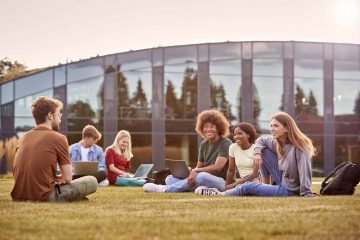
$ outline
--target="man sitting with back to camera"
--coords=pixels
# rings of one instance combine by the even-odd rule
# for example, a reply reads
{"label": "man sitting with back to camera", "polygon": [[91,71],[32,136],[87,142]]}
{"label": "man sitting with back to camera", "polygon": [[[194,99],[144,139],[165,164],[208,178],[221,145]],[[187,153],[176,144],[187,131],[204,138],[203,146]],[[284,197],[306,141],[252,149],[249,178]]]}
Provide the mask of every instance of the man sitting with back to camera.
{"label": "man sitting with back to camera", "polygon": [[[98,161],[98,175],[96,176],[99,186],[107,186],[110,184],[106,178],[106,170],[105,159],[103,151],[101,147],[95,144],[97,141],[101,139],[102,135],[94,126],[90,125],[86,125],[83,129],[82,134],[82,139],[77,143],[70,145],[70,158],[73,163],[79,161],[83,162],[88,161]],[[81,176],[74,176],[74,179],[79,177]]]}
{"label": "man sitting with back to camera", "polygon": [[[58,132],[62,114],[60,112],[63,106],[61,101],[44,96],[37,98],[32,104],[31,109],[37,126],[23,135],[19,140],[16,149],[13,170],[13,174],[15,183],[11,194],[13,201],[48,201],[52,202],[71,201],[75,201],[85,199],[87,195],[95,192],[97,188],[97,181],[95,177],[91,176],[86,176],[72,181],[72,171],[71,162],[69,156],[69,145],[66,137]],[[56,176],[56,166],[59,165],[61,174]]]}

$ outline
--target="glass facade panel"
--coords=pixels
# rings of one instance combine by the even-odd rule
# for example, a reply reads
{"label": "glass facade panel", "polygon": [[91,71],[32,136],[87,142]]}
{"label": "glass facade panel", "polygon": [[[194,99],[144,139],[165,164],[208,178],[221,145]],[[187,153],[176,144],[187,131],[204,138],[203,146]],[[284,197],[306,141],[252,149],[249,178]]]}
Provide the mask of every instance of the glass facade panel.
{"label": "glass facade panel", "polygon": [[14,81],[12,81],[1,85],[1,104],[4,104],[10,102],[14,100]]}
{"label": "glass facade panel", "polygon": [[359,45],[355,45],[347,44],[346,45],[342,44],[334,44],[334,60],[341,60],[358,61],[359,63],[360,59],[360,49]]}
{"label": "glass facade panel", "polygon": [[204,45],[199,45],[198,48],[199,53],[198,56],[199,57],[198,60],[200,62],[205,62],[209,61],[209,45],[207,44],[202,44]]}
{"label": "glass facade panel", "polygon": [[[101,123],[100,125],[100,120],[102,120],[103,102],[103,77],[101,76],[99,77],[85,80],[85,81],[78,82],[67,85],[67,103],[68,125],[68,132],[81,132],[83,128],[86,124],[90,124],[95,126],[100,132],[104,129]],[[80,140],[76,140],[72,139],[71,142],[76,142]]]}
{"label": "glass facade panel", "polygon": [[79,81],[86,79],[103,75],[104,71],[103,68],[102,58],[101,58],[97,60],[95,60],[82,62],[78,63],[70,64],[67,66],[68,76],[68,83],[72,82]]}
{"label": "glass facade panel", "polygon": [[198,158],[198,153],[197,134],[195,133],[193,134],[182,134],[178,135],[172,134],[167,134],[166,136],[165,153],[165,158],[172,159],[182,160],[186,160],[189,166],[193,168],[196,167],[197,162]]}
{"label": "glass facade panel", "polygon": [[[304,115],[323,116],[324,114],[324,90],[323,92],[324,86],[322,79],[308,78],[295,78],[294,82],[295,104],[295,111],[296,117],[301,117],[299,116]],[[323,129],[318,129],[321,130]]]}
{"label": "glass facade panel", "polygon": [[283,74],[283,66],[282,59],[254,59],[253,62],[253,76],[282,76]]}
{"label": "glass facade panel", "polygon": [[190,63],[189,64],[173,65],[165,66],[164,87],[165,93],[165,113],[167,119],[194,119],[197,114],[197,65]]}
{"label": "glass facade panel", "polygon": [[283,44],[278,42],[256,42],[254,43],[253,44],[253,58],[282,58],[283,56]]}
{"label": "glass facade panel", "polygon": [[44,96],[53,97],[53,89],[51,89],[32,95],[28,96],[15,100],[14,105],[14,113],[15,117],[14,121],[14,125],[16,133],[19,136],[36,126],[35,121],[33,118],[31,110],[31,106],[33,101],[40,96]]}
{"label": "glass facade panel", "polygon": [[119,66],[119,71],[121,71],[138,70],[151,67],[151,51],[149,50],[144,50],[140,51],[137,51],[119,54],[116,57],[116,62]]}
{"label": "glass facade panel", "polygon": [[61,86],[66,84],[66,66],[61,66],[63,67],[58,67],[54,69],[54,86],[56,87]]}
{"label": "glass facade panel", "polygon": [[323,47],[322,43],[304,43],[296,42],[294,48],[294,52],[295,58],[304,59],[323,59]]}
{"label": "glass facade panel", "polygon": [[147,163],[152,163],[152,147],[151,134],[135,134],[131,131],[132,145],[132,151],[134,156],[131,161],[131,173],[135,173],[140,164]]}
{"label": "glass facade panel", "polygon": [[196,46],[183,46],[179,47],[165,48],[165,64],[169,65],[171,64],[188,63],[197,62],[197,50]]}
{"label": "glass facade panel", "polygon": [[323,61],[321,60],[303,60],[295,59],[294,62],[294,76],[296,77],[300,77],[319,78],[323,78]]}
{"label": "glass facade panel", "polygon": [[241,76],[217,75],[210,75],[211,82],[210,89],[210,108],[219,110],[219,111],[223,112],[226,117],[232,125],[233,125],[239,122],[241,113],[240,103],[241,81]]}
{"label": "glass facade panel", "polygon": [[53,87],[53,73],[52,69],[47,71],[41,72],[31,76],[22,78],[15,81],[15,98],[19,98],[25,96],[48,89]]}
{"label": "glass facade panel", "polygon": [[253,112],[255,122],[258,133],[265,134],[270,134],[270,119],[273,114],[279,111],[283,108],[282,103],[283,87],[282,78],[272,77],[274,78],[257,77],[253,77],[253,97],[254,101]]}
{"label": "glass facade panel", "polygon": [[241,44],[239,43],[220,43],[218,44],[210,44],[210,60],[215,60],[213,61],[222,60],[241,59]]}
{"label": "glass facade panel", "polygon": [[360,80],[360,61],[356,62],[352,61],[334,61],[334,79],[351,79],[356,80],[354,79]]}
{"label": "glass facade panel", "polygon": [[240,76],[241,74],[241,60],[231,60],[229,61],[214,61],[210,62],[210,67],[209,71],[210,75],[215,74],[235,76]]}

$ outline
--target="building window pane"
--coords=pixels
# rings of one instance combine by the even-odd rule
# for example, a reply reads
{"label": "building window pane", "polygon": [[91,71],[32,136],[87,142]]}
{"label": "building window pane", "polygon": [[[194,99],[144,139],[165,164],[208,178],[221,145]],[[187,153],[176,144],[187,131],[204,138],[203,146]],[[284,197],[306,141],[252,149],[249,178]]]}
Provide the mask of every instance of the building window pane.
{"label": "building window pane", "polygon": [[1,85],[1,103],[2,105],[6,103],[10,102],[14,100],[14,81],[12,81]]}
{"label": "building window pane", "polygon": [[253,62],[253,76],[282,76],[283,74],[283,66],[282,59],[254,59]]}
{"label": "building window pane", "polygon": [[295,59],[294,62],[294,76],[296,77],[300,77],[319,78],[323,78],[323,61],[321,60],[303,60]]}
{"label": "building window pane", "polygon": [[168,134],[166,135],[165,154],[165,158],[171,159],[186,160],[189,166],[191,167],[195,167],[197,163],[198,157],[197,150],[198,152],[197,141],[197,137],[196,133],[192,133],[194,134],[178,134],[180,135]]}
{"label": "building window pane", "polygon": [[342,44],[334,44],[334,60],[343,60],[356,61],[360,61],[360,52],[359,45],[355,45],[347,44],[348,45]]}
{"label": "building window pane", "polygon": [[259,133],[266,134],[270,134],[270,119],[273,114],[283,109],[282,101],[283,89],[282,78],[270,77],[253,77],[253,96],[254,100],[253,107],[253,113],[257,129]]}
{"label": "building window pane", "polygon": [[253,58],[282,58],[283,56],[283,48],[282,43],[278,42],[254,42],[253,45]]}
{"label": "building window pane", "polygon": [[19,98],[27,95],[42,91],[53,87],[53,70],[48,70],[50,71],[46,71],[35,74],[31,76],[22,78],[15,81],[15,98]]}
{"label": "building window pane", "polygon": [[360,80],[360,62],[348,61],[334,61],[334,79],[351,79],[356,80],[354,79]]}
{"label": "building window pane", "polygon": [[323,59],[323,47],[322,43],[304,43],[296,42],[294,48],[294,52],[295,58],[304,59]]}
{"label": "building window pane", "polygon": [[170,64],[175,64],[192,63],[197,62],[197,50],[196,46],[180,46],[182,47],[177,47],[165,48],[165,64],[169,65]]}
{"label": "building window pane", "polygon": [[72,82],[84,80],[89,78],[96,77],[103,75],[104,70],[103,69],[102,59],[95,59],[97,60],[86,61],[72,64],[68,65],[67,70],[68,68],[68,82]]}
{"label": "building window pane", "polygon": [[66,84],[66,67],[64,66],[56,68],[54,70],[54,81],[55,87],[61,86]]}
{"label": "building window pane", "polygon": [[221,43],[217,44],[210,44],[210,60],[226,60],[237,59],[241,59],[241,44],[239,43]]}

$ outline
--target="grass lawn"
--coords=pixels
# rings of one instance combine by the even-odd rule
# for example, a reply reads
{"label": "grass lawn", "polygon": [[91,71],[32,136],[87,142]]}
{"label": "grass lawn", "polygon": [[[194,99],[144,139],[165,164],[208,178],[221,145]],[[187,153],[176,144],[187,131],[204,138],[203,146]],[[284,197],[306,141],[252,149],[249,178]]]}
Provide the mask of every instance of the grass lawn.
{"label": "grass lawn", "polygon": [[[360,239],[360,185],[354,196],[303,198],[298,197],[282,198],[238,197],[222,197],[198,196],[192,193],[164,194],[146,193],[139,187],[109,187],[99,188],[95,194],[89,196],[90,201],[85,201],[73,203],[37,203],[25,202],[19,203],[11,201],[10,192],[13,186],[13,180],[8,176],[1,176],[0,181],[0,239],[118,239],[151,239],[155,240],[168,239],[273,239]],[[320,185],[313,185],[313,191],[319,193]]]}

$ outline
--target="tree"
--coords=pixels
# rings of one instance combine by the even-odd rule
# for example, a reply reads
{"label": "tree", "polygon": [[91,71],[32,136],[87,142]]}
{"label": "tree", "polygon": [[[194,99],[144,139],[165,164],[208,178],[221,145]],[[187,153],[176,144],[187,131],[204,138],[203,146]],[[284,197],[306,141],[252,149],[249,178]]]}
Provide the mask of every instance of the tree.
{"label": "tree", "polygon": [[354,112],[356,115],[360,115],[360,92],[358,92],[357,97],[355,101]]}
{"label": "tree", "polygon": [[25,74],[26,73],[26,69],[27,67],[23,64],[20,63],[16,61],[12,62],[9,59],[5,58],[1,60],[0,61],[0,82],[12,79],[13,78],[21,76]]}
{"label": "tree", "polygon": [[297,83],[296,87],[295,100],[295,114],[297,117],[301,115],[303,113],[304,109],[304,105],[306,101],[305,95],[303,90]]}
{"label": "tree", "polygon": [[182,116],[183,118],[188,119],[195,118],[197,113],[197,104],[196,106],[197,100],[197,76],[195,70],[191,68],[186,68],[185,72],[184,73],[184,78],[182,86],[182,93],[180,99],[183,109]]}
{"label": "tree", "polygon": [[317,106],[317,102],[312,90],[310,90],[308,101],[307,111],[306,112],[310,115],[312,115],[317,116],[318,114]]}
{"label": "tree", "polygon": [[124,76],[122,72],[118,72],[117,74],[118,88],[118,114],[119,118],[127,118],[131,116],[130,103],[128,86],[126,77]]}
{"label": "tree", "polygon": [[136,90],[133,94],[133,98],[131,99],[132,111],[132,117],[147,117],[147,112],[148,104],[146,95],[142,86],[142,82],[140,78],[139,79],[137,83],[137,87]]}
{"label": "tree", "polygon": [[181,112],[181,104],[177,98],[175,92],[175,88],[171,80],[168,80],[165,94],[166,102],[166,116],[170,118],[176,118],[180,116]]}

